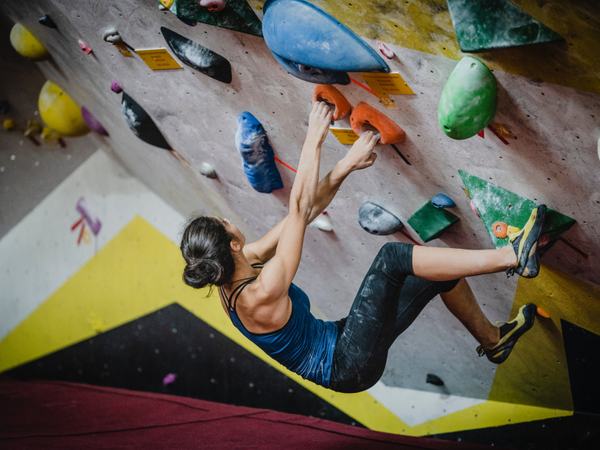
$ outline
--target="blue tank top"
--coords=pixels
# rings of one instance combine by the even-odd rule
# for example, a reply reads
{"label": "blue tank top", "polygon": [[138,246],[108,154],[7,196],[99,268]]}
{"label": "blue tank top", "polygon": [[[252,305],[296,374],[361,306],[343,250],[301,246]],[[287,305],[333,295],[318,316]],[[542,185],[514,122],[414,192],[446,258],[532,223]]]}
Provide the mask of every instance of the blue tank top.
{"label": "blue tank top", "polygon": [[325,321],[315,318],[310,311],[310,302],[307,294],[295,285],[291,284],[288,293],[292,303],[292,311],[288,322],[280,329],[276,331],[262,334],[252,333],[246,329],[239,318],[235,309],[235,301],[241,290],[254,279],[247,281],[241,289],[237,290],[237,294],[229,310],[230,318],[235,327],[245,336],[271,357],[292,371],[309,380],[326,387],[330,385],[334,349],[338,338],[338,327],[333,321]]}

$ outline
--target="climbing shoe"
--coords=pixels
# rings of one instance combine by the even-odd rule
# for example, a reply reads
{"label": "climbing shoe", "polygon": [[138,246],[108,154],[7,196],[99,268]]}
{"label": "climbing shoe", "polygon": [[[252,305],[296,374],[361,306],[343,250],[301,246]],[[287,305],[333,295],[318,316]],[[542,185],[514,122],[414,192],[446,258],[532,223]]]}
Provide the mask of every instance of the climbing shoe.
{"label": "climbing shoe", "polygon": [[546,205],[540,205],[533,209],[527,222],[519,232],[515,234],[509,233],[509,240],[513,246],[518,262],[517,266],[508,270],[506,275],[511,276],[516,273],[522,277],[531,278],[536,277],[539,272],[538,240],[541,234],[545,219]]}
{"label": "climbing shoe", "polygon": [[520,308],[516,317],[512,320],[500,325],[500,341],[493,347],[489,348],[485,348],[481,345],[477,347],[477,352],[480,357],[485,355],[490,361],[496,364],[500,364],[506,360],[520,336],[521,336],[533,326],[537,308],[535,304],[528,303]]}

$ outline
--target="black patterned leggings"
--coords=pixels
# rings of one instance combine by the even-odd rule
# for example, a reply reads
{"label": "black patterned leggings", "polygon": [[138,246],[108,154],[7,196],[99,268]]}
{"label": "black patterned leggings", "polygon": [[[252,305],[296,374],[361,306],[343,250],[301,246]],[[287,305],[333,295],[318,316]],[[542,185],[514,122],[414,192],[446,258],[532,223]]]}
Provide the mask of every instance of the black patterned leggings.
{"label": "black patterned leggings", "polygon": [[384,372],[389,348],[395,340],[414,320],[431,299],[440,293],[449,291],[457,284],[458,280],[443,282],[430,281],[414,276],[412,264],[413,245],[402,243],[386,243],[380,250],[363,280],[348,316],[336,322],[340,332],[334,353],[330,389],[341,392],[357,392],[365,390],[375,384]]}

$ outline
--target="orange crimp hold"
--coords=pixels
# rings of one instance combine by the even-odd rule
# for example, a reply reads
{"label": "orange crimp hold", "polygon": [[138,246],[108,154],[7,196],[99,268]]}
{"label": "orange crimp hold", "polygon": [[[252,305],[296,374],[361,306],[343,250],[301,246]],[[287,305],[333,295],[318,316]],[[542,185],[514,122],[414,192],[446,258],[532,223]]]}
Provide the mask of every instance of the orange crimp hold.
{"label": "orange crimp hold", "polygon": [[492,228],[493,233],[496,238],[503,239],[507,237],[508,235],[508,225],[504,222],[498,221],[493,223]]}
{"label": "orange crimp hold", "polygon": [[360,102],[353,110],[350,119],[351,126],[355,133],[359,134],[363,131],[365,125],[371,126],[380,133],[380,144],[394,144],[403,142],[406,137],[404,130],[391,119],[376,109],[364,102]]}
{"label": "orange crimp hold", "polygon": [[335,110],[332,117],[334,121],[347,117],[350,113],[352,109],[351,105],[342,93],[338,89],[331,85],[318,84],[314,89],[312,98],[313,102],[318,101],[323,101],[334,106]]}
{"label": "orange crimp hold", "polygon": [[550,313],[543,308],[539,306],[537,306],[536,309],[537,314],[542,317],[545,318],[551,318],[551,317]]}

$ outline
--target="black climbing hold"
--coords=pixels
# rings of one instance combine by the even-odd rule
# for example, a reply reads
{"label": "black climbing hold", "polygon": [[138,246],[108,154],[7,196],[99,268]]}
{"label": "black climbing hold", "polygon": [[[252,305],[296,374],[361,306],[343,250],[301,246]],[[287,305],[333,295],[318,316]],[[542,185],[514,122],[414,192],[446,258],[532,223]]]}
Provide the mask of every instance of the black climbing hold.
{"label": "black climbing hold", "polygon": [[226,83],[230,83],[232,79],[231,65],[227,59],[205,47],[165,27],[161,27],[161,31],[168,45],[178,58],[185,64],[219,81]]}
{"label": "black climbing hold", "polygon": [[42,15],[38,20],[39,23],[50,28],[57,29],[57,25],[56,24],[51,18],[49,15]]}
{"label": "black climbing hold", "polygon": [[444,384],[443,380],[435,374],[429,373],[426,375],[426,382],[437,386],[443,386]]}
{"label": "black climbing hold", "polygon": [[325,70],[300,64],[282,57],[274,53],[272,53],[276,61],[290,74],[304,81],[319,84],[339,84],[346,85],[350,83],[350,77],[346,72],[342,72],[330,70]]}
{"label": "black climbing hold", "polygon": [[400,230],[403,226],[401,220],[393,214],[384,208],[372,202],[368,201],[361,205],[358,214],[359,216],[358,221],[361,227],[366,231],[372,234],[379,235],[388,235]]}
{"label": "black climbing hold", "polygon": [[176,16],[180,21],[189,26],[196,26],[198,22],[194,20],[180,15],[176,15]]}
{"label": "black climbing hold", "polygon": [[124,91],[121,105],[123,115],[129,127],[138,138],[152,145],[171,151],[172,149],[155,123],[146,111],[134,100],[127,94]]}

